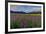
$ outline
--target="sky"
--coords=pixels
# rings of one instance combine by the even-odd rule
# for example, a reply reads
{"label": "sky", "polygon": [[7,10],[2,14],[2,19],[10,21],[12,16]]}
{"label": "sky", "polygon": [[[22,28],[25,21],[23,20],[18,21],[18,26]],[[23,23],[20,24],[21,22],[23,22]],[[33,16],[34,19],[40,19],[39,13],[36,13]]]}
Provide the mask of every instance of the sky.
{"label": "sky", "polygon": [[35,6],[23,5],[10,5],[10,10],[13,11],[19,11],[20,13],[20,11],[28,13],[29,12],[36,12],[41,11],[41,6]]}

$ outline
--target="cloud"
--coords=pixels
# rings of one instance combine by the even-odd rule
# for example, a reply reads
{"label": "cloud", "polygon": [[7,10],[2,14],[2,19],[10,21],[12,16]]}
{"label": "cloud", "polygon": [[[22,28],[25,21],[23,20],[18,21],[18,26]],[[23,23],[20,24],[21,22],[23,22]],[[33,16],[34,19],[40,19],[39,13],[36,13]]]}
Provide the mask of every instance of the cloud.
{"label": "cloud", "polygon": [[33,8],[32,12],[33,11],[37,12],[42,10],[41,9],[41,8]]}

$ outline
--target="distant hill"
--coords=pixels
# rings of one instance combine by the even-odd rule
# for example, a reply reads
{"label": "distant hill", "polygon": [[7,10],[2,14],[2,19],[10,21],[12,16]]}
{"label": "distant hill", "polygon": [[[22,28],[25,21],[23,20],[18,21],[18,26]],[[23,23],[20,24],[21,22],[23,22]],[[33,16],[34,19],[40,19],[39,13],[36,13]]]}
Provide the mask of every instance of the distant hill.
{"label": "distant hill", "polygon": [[24,13],[26,12],[18,11],[9,11],[12,13]]}
{"label": "distant hill", "polygon": [[9,12],[14,13],[25,14],[41,14],[41,12],[39,11],[35,12],[35,11],[27,13],[22,11],[11,11]]}
{"label": "distant hill", "polygon": [[35,12],[30,12],[28,13],[35,14],[41,14],[41,12],[39,11]]}

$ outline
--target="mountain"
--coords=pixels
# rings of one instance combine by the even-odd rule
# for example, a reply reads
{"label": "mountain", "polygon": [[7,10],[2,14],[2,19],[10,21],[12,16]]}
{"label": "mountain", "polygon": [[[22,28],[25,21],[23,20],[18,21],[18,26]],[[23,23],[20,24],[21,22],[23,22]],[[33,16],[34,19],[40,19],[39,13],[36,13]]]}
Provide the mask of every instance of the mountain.
{"label": "mountain", "polygon": [[20,11],[9,11],[12,13],[24,13],[26,12]]}
{"label": "mountain", "polygon": [[34,12],[36,11],[28,12],[28,13],[21,11],[11,11],[9,12],[14,13],[25,14],[41,14],[41,12],[40,11]]}
{"label": "mountain", "polygon": [[34,10],[33,12],[29,12],[29,13],[34,14],[41,14],[41,12],[39,11],[35,12]]}

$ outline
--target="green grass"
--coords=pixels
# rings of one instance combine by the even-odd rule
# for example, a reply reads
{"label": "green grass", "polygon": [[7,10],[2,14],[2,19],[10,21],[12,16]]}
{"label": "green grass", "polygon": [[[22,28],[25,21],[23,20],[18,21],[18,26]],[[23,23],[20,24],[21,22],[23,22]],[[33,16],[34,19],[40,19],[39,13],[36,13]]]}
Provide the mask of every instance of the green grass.
{"label": "green grass", "polygon": [[19,20],[17,20],[12,22],[11,23],[11,29],[14,28],[12,29],[16,28],[20,28],[20,24]]}
{"label": "green grass", "polygon": [[28,28],[30,28],[41,27],[41,21],[39,20],[35,21],[33,25],[33,23],[31,19],[27,19],[26,18],[26,17],[31,16],[41,16],[41,14],[24,14],[26,15],[22,14],[13,14],[10,16],[22,16],[14,21],[11,20],[10,26],[11,25],[10,27],[12,28],[10,29],[21,28],[20,25],[20,20],[18,19],[22,18],[23,19],[24,18],[25,19],[27,20],[27,24],[28,22],[27,27]]}
{"label": "green grass", "polygon": [[[21,28],[20,25],[20,21],[16,20],[15,22],[11,22],[11,29],[20,28]],[[35,22],[34,21],[35,24],[33,26],[32,21],[33,20],[29,20],[27,21],[28,23],[27,28],[32,28],[37,27],[41,27],[40,23],[39,25]]]}
{"label": "green grass", "polygon": [[28,22],[28,27],[31,28],[32,28],[32,21],[30,20],[26,21]]}
{"label": "green grass", "polygon": [[[15,22],[11,22],[11,29],[20,28],[22,27],[20,27],[20,23],[17,19]],[[32,28],[32,21],[28,20],[27,23],[28,21],[28,28]]]}

